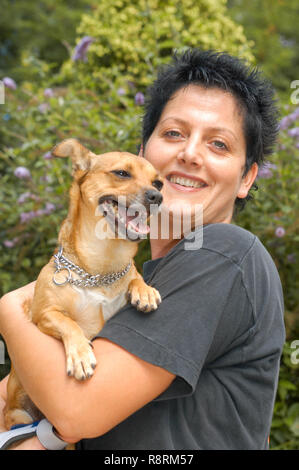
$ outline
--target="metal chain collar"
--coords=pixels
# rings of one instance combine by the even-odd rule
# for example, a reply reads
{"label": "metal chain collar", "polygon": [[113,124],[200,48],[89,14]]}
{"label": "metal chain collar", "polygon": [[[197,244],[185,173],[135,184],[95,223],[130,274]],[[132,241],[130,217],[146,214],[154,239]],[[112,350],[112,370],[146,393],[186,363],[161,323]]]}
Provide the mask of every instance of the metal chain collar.
{"label": "metal chain collar", "polygon": [[[64,285],[67,283],[80,287],[97,287],[102,286],[109,285],[122,278],[129,270],[131,266],[131,262],[121,271],[104,275],[96,274],[98,275],[92,275],[88,273],[78,266],[63,256],[63,247],[60,245],[58,253],[54,255],[54,262],[56,270],[53,276],[53,281],[55,285],[60,286]],[[61,282],[59,282],[55,279],[55,275],[65,269],[68,273],[67,278]],[[79,279],[74,279],[72,276],[71,271],[75,272],[79,277]]]}

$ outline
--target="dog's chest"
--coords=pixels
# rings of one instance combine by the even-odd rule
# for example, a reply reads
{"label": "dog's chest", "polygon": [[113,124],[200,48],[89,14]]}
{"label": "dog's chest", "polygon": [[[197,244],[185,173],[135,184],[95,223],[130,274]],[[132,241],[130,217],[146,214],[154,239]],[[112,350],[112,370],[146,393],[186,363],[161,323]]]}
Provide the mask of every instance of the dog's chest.
{"label": "dog's chest", "polygon": [[125,293],[123,292],[112,298],[106,296],[100,292],[91,289],[81,288],[76,286],[72,286],[76,292],[78,297],[75,303],[75,313],[74,311],[75,320],[83,330],[86,336],[90,338],[100,331],[102,322],[100,315],[100,307],[101,307],[105,323],[108,320],[127,303]]}

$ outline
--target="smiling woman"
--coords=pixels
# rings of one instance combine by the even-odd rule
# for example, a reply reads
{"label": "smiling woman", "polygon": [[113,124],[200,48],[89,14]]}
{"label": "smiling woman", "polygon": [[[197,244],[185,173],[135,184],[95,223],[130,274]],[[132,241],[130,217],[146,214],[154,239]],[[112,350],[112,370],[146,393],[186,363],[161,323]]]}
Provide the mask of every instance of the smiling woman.
{"label": "smiling woman", "polygon": [[[284,341],[283,296],[277,270],[269,254],[255,235],[231,223],[235,205],[247,199],[260,165],[272,149],[277,131],[277,116],[271,86],[238,59],[222,53],[200,51],[195,49],[175,57],[171,64],[163,68],[149,91],[143,124],[142,158],[135,157],[135,167],[141,162],[155,166],[149,185],[154,192],[158,173],[164,178],[162,192],[164,209],[187,205],[195,214],[197,205],[202,207],[203,227],[193,224],[195,234],[202,229],[202,243],[193,250],[185,248],[183,232],[175,239],[171,231],[167,236],[150,237],[152,260],[144,264],[144,278],[149,285],[160,292],[162,300],[155,312],[144,315],[128,304],[106,322],[103,328],[93,339],[93,352],[98,364],[91,379],[79,384],[65,375],[61,344],[53,338],[44,335],[21,314],[24,298],[33,296],[27,287],[3,297],[0,310],[0,327],[24,388],[32,399],[65,439],[70,442],[78,441],[77,449],[131,450],[136,449],[267,449],[281,354]],[[113,190],[114,186],[130,184],[133,168],[111,164],[107,164],[108,182],[103,191],[107,211],[117,212]],[[123,250],[114,251],[108,254],[119,261]],[[97,240],[92,251],[86,243],[86,252],[97,253]],[[15,333],[17,326],[23,332],[21,337]],[[96,256],[90,256],[95,264],[99,262]],[[140,182],[136,178],[132,192]],[[87,190],[85,180],[81,190]],[[102,252],[100,262],[106,261]]]}
{"label": "smiling woman", "polygon": [[202,204],[203,208],[204,224],[230,222],[232,218],[236,198],[245,198],[257,175],[258,165],[254,162],[244,177],[246,158],[246,143],[243,131],[243,123],[238,104],[231,94],[215,88],[205,88],[195,85],[190,85],[175,93],[165,106],[159,120],[144,149],[144,157],[154,165],[166,179],[163,190],[164,204],[172,202],[174,198],[178,198],[190,205]]}

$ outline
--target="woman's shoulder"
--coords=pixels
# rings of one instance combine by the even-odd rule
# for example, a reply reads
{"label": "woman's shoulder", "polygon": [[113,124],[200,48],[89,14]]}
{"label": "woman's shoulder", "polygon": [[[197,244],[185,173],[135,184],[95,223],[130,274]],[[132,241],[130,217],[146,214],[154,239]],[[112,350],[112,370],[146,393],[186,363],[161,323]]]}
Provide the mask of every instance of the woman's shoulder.
{"label": "woman's shoulder", "polygon": [[237,225],[230,223],[216,223],[203,226],[203,232],[211,236],[213,235],[217,238],[220,236],[230,237],[237,240],[240,239],[243,241],[247,240],[248,241],[252,241],[256,236],[251,232]]}
{"label": "woman's shoulder", "polygon": [[257,237],[251,232],[236,225],[223,223],[216,223],[197,228],[194,234],[193,243],[192,241],[192,236],[185,239],[189,243],[182,243],[181,246],[186,252],[190,251],[190,256],[203,256],[204,251],[212,254],[230,258],[235,264],[240,264],[248,252],[255,249],[256,244],[261,245]]}

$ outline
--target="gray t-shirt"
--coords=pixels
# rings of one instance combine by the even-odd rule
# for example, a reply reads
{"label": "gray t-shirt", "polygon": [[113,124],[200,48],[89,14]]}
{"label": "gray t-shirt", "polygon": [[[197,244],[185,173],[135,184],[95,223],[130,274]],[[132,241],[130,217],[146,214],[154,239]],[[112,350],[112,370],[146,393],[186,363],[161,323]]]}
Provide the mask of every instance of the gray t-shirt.
{"label": "gray t-shirt", "polygon": [[280,358],[285,337],[283,317],[283,296],[280,280],[274,262],[258,238],[251,233],[237,226],[229,224],[214,224],[203,227],[203,246],[197,250],[185,250],[185,240],[181,240],[165,257],[144,263],[144,280],[159,290],[162,297],[162,303],[155,312],[145,314],[128,305],[108,321],[98,336],[106,338],[146,361],[164,368],[176,375],[176,379],[164,393],[101,437],[83,440],[77,445],[78,449],[128,450],[243,449],[267,449],[278,378]]}

